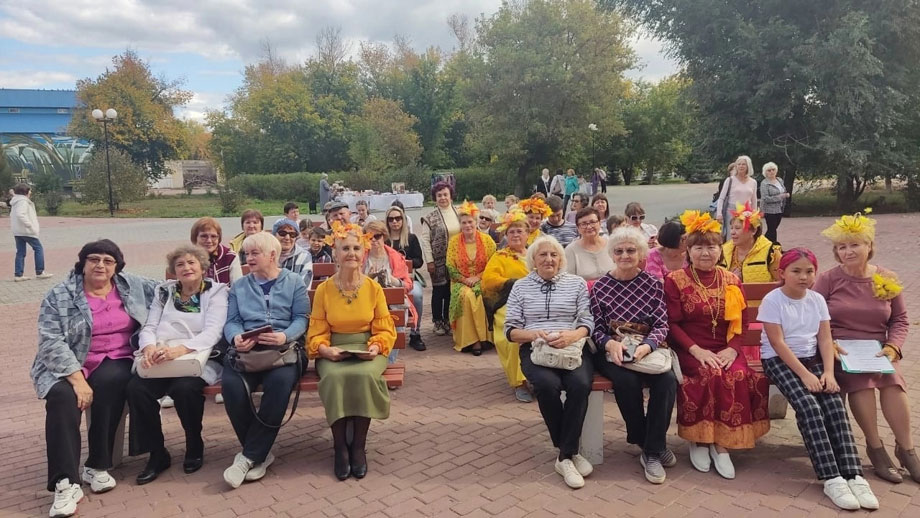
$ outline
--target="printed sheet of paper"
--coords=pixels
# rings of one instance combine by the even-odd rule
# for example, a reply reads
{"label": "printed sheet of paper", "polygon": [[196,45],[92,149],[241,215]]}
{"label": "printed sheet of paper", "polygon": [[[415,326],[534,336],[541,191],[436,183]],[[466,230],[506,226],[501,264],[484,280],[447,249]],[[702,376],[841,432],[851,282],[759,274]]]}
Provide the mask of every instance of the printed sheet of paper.
{"label": "printed sheet of paper", "polygon": [[840,354],[841,364],[845,372],[852,373],[895,373],[894,369],[890,361],[884,356],[876,356],[881,349],[881,345],[879,341],[873,340],[838,340],[839,345],[849,354],[844,355]]}

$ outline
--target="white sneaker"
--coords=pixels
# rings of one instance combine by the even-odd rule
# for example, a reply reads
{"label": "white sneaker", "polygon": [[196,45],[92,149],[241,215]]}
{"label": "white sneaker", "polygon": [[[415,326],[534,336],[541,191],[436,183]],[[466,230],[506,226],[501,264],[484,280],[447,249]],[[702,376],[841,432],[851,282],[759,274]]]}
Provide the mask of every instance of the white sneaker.
{"label": "white sneaker", "polygon": [[62,517],[69,517],[76,514],[78,503],[83,499],[84,494],[79,484],[73,483],[73,485],[67,477],[58,481],[55,487],[54,501],[49,511],[49,517],[53,518]]}
{"label": "white sneaker", "polygon": [[225,481],[234,489],[238,488],[243,482],[247,474],[252,468],[254,463],[243,455],[242,453],[238,453],[235,457],[233,464],[224,471],[223,476]]}
{"label": "white sneaker", "polygon": [[224,403],[224,399],[221,393],[219,393],[215,395],[215,403],[218,404],[222,404]]}
{"label": "white sneaker", "polygon": [[44,273],[38,274],[36,275],[36,279],[45,279],[50,278],[54,276],[53,274],[46,272],[42,272]]}
{"label": "white sneaker", "polygon": [[263,463],[255,464],[244,477],[244,481],[255,481],[264,477],[266,473],[267,468],[274,462],[275,458],[273,454],[270,451]]}
{"label": "white sneaker", "polygon": [[112,490],[116,485],[116,480],[105,470],[98,470],[84,466],[81,478],[83,482],[90,484],[90,488],[93,493],[102,493]]}
{"label": "white sneaker", "polygon": [[31,277],[27,276],[16,276],[18,277],[14,277],[14,282],[21,282],[31,280]]}
{"label": "white sneaker", "polygon": [[701,472],[710,472],[711,461],[707,447],[701,446],[694,442],[689,442],[689,454],[691,462],[694,468]]}
{"label": "white sneaker", "polygon": [[867,481],[861,476],[857,475],[854,479],[847,481],[848,487],[858,502],[859,506],[865,509],[875,510],[879,509],[879,501],[872,491]]}
{"label": "white sneaker", "polygon": [[720,453],[716,450],[715,445],[709,445],[709,453],[718,474],[724,478],[729,479],[735,479],[735,469],[731,460],[729,453]]}
{"label": "white sneaker", "polygon": [[575,467],[578,472],[582,477],[586,477],[590,475],[593,471],[593,465],[585,458],[579,454],[575,453],[572,458],[572,461]]}
{"label": "white sneaker", "polygon": [[851,490],[846,480],[839,476],[824,482],[824,492],[831,500],[835,505],[842,509],[849,510],[856,510],[860,508],[860,504],[858,500]]}
{"label": "white sneaker", "polygon": [[561,461],[557,459],[554,465],[555,471],[563,477],[565,482],[570,488],[577,489],[582,488],[585,484],[584,479],[580,473],[579,473],[571,459],[565,459]]}
{"label": "white sneaker", "polygon": [[174,401],[170,396],[166,395],[159,400],[160,406],[162,408],[173,408],[175,405]]}

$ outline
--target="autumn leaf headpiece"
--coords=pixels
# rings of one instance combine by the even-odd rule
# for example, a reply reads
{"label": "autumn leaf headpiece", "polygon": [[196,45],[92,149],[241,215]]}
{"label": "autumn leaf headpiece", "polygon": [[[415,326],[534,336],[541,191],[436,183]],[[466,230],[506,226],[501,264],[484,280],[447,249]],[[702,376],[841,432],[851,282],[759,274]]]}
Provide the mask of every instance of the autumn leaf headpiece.
{"label": "autumn leaf headpiece", "polygon": [[866,216],[872,212],[872,208],[866,208],[862,213],[858,212],[852,215],[845,215],[836,220],[833,224],[821,233],[833,242],[837,243],[850,240],[856,238],[860,240],[874,241],[875,233],[875,221]]}
{"label": "autumn leaf headpiece", "polygon": [[466,200],[456,209],[457,215],[466,215],[471,217],[475,219],[480,211],[480,209],[473,203]]}
{"label": "autumn leaf headpiece", "polygon": [[748,201],[743,204],[738,203],[735,210],[729,210],[730,214],[733,219],[738,218],[743,224],[743,230],[746,231],[760,227],[763,215],[762,211],[756,210],[751,206],[751,202]]}
{"label": "autumn leaf headpiece", "polygon": [[696,232],[710,232],[721,233],[722,228],[719,222],[712,219],[709,213],[702,213],[698,210],[685,210],[680,217],[680,221],[688,234]]}
{"label": "autumn leaf headpiece", "polygon": [[526,214],[531,213],[537,213],[545,218],[550,216],[553,212],[552,210],[545,201],[539,198],[527,198],[519,202],[518,206],[522,212]]}
{"label": "autumn leaf headpiece", "polygon": [[352,223],[343,224],[339,221],[333,221],[331,224],[331,231],[324,239],[325,243],[330,246],[334,246],[336,241],[346,239],[349,234],[354,235],[364,247],[366,249],[370,248],[371,243],[369,234],[366,234],[359,225]]}
{"label": "autumn leaf headpiece", "polygon": [[522,210],[518,209],[512,209],[505,213],[502,217],[501,223],[497,229],[499,232],[503,232],[507,230],[510,225],[517,222],[526,222],[526,214]]}

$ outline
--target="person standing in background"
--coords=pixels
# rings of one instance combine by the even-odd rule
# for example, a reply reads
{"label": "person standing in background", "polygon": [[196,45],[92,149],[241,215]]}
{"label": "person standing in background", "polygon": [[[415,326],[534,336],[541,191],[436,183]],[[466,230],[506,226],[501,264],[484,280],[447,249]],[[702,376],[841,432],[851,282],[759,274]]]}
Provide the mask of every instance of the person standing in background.
{"label": "person standing in background", "polygon": [[37,279],[51,278],[53,274],[44,272],[44,257],[43,248],[39,238],[40,227],[34,204],[31,200],[31,187],[24,183],[19,183],[12,188],[13,195],[10,201],[11,227],[15,242],[16,251],[14,263],[14,281],[18,282],[32,279],[24,274],[26,251],[26,245],[31,246],[34,254],[35,270]]}
{"label": "person standing in background", "polygon": [[331,187],[328,181],[328,174],[322,173],[319,185],[319,192],[320,206],[323,207],[331,200],[330,195]]}
{"label": "person standing in background", "polygon": [[777,237],[777,229],[781,222],[785,205],[790,197],[790,193],[786,192],[785,186],[782,180],[777,178],[778,170],[778,166],[773,162],[767,162],[763,167],[764,180],[761,182],[760,189],[762,208],[766,222],[766,226],[765,237],[775,244],[778,244]]}
{"label": "person standing in background", "polygon": [[757,182],[750,176],[753,170],[753,165],[750,157],[743,155],[738,157],[735,163],[735,173],[727,179],[720,192],[719,197],[717,201],[715,219],[722,224],[722,234],[723,242],[727,240],[730,220],[729,211],[735,208],[738,204],[743,205],[749,201],[751,207],[757,208]]}
{"label": "person standing in background", "polygon": [[541,178],[537,181],[535,192],[539,192],[545,195],[549,195],[552,181],[550,176],[550,172],[548,168],[544,168],[541,173]]}
{"label": "person standing in background", "polygon": [[554,176],[550,185],[550,191],[547,195],[547,197],[552,194],[553,195],[558,195],[561,199],[564,195],[565,189],[565,179],[562,169],[557,169],[556,173]]}
{"label": "person standing in background", "polygon": [[579,191],[579,184],[578,179],[575,175],[575,169],[567,169],[564,186],[563,211],[563,215],[567,209],[570,200],[573,194]]}

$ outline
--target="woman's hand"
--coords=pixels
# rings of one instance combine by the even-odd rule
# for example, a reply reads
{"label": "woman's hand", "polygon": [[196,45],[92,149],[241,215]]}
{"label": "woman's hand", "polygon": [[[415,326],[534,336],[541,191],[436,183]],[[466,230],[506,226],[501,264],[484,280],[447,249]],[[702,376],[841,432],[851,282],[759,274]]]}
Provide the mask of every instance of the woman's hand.
{"label": "woman's hand", "polygon": [[158,348],[155,344],[151,344],[146,346],[142,350],[143,358],[142,365],[145,369],[149,368],[157,362],[155,360],[158,355]]}
{"label": "woman's hand", "polygon": [[738,356],[738,352],[734,349],[729,347],[720,351],[717,355],[723,363],[722,367],[726,369],[735,361]]}
{"label": "woman's hand", "polygon": [[428,264],[427,262],[427,269],[430,275],[433,275],[435,272],[435,265],[433,262],[429,262]]}
{"label": "woman's hand", "polygon": [[723,368],[723,359],[716,354],[697,345],[690,348],[691,355],[704,366],[719,369]]}
{"label": "woman's hand", "polygon": [[605,349],[608,357],[616,366],[623,366],[623,352],[627,349],[626,345],[616,340],[610,339],[605,345]]}
{"label": "woman's hand", "polygon": [[180,345],[164,347],[163,350],[163,354],[159,363],[173,360],[193,351],[186,346],[180,343]]}
{"label": "woman's hand", "polygon": [[555,338],[548,340],[549,345],[555,348],[562,348],[566,347],[582,337],[579,330],[564,330],[556,332]]}
{"label": "woman's hand", "polygon": [[234,345],[238,352],[247,352],[255,346],[256,342],[257,341],[253,338],[243,340],[241,334],[234,337]]}
{"label": "woman's hand", "polygon": [[327,360],[334,361],[340,361],[344,359],[350,355],[340,348],[331,346],[320,346],[318,352],[321,357]]}
{"label": "woman's hand", "polygon": [[817,376],[810,372],[808,372],[803,376],[799,376],[805,386],[807,390],[813,393],[817,393],[824,392],[825,388],[824,383]]}
{"label": "woman's hand", "polygon": [[650,345],[643,343],[638,346],[635,351],[634,356],[634,361],[637,362],[641,360],[645,356],[651,353],[652,350]]}
{"label": "woman's hand", "polygon": [[282,332],[273,332],[271,333],[263,333],[258,335],[258,343],[261,345],[266,345],[279,346],[285,344],[287,341],[286,335]]}
{"label": "woman's hand", "polygon": [[782,192],[782,197],[786,198],[790,198],[791,196],[791,194],[787,192],[783,193]]}
{"label": "woman's hand", "polygon": [[828,372],[824,372],[820,378],[821,383],[824,385],[824,391],[827,393],[838,393],[840,390],[839,384],[837,383],[833,372],[829,370]]}
{"label": "woman's hand", "polygon": [[878,357],[884,356],[892,363],[896,363],[899,359],[899,355],[897,350],[894,346],[889,344],[885,344],[882,348],[876,355]]}
{"label": "woman's hand", "polygon": [[86,381],[81,370],[80,369],[66,378],[71,384],[75,394],[77,402],[77,406],[81,411],[85,411],[92,404],[93,398],[93,391]]}
{"label": "woman's hand", "polygon": [[367,350],[367,354],[360,358],[364,360],[373,360],[380,353],[380,349],[379,345],[374,344],[369,346]]}

